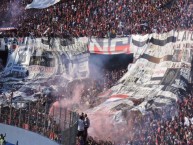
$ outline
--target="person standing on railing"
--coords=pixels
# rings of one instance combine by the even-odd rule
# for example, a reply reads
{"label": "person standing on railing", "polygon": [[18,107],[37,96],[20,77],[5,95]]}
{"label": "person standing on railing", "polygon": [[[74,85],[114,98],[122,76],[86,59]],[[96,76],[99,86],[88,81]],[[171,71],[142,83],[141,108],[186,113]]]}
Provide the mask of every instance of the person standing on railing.
{"label": "person standing on railing", "polygon": [[6,134],[5,133],[4,137],[2,133],[0,136],[0,145],[5,145],[6,143],[5,138]]}
{"label": "person standing on railing", "polygon": [[90,126],[90,121],[86,113],[84,116],[84,140],[86,141],[88,134],[88,129]]}
{"label": "person standing on railing", "polygon": [[80,136],[83,137],[84,133],[84,126],[85,128],[84,123],[83,116],[80,116],[78,120],[78,132],[77,136],[80,137]]}

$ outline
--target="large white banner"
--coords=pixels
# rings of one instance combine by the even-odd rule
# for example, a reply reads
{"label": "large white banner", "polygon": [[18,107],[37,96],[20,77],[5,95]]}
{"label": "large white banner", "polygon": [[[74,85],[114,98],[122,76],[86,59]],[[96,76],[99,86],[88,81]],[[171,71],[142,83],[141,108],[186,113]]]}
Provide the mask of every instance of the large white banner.
{"label": "large white banner", "polygon": [[26,8],[27,9],[34,8],[41,9],[49,7],[59,2],[61,0],[33,0],[33,2],[32,3],[27,5]]}
{"label": "large white banner", "polygon": [[[133,64],[129,66],[128,71],[111,89],[111,93],[107,95],[107,100],[99,106],[97,108],[103,112],[111,112],[113,108],[119,106],[123,104],[122,110],[124,110],[124,103],[125,100],[131,100],[135,105],[130,106],[132,109],[127,108],[127,112],[137,110],[141,112],[142,114],[149,110],[159,109],[163,109],[168,106],[172,104],[182,97],[184,96],[180,96],[182,91],[186,91],[187,86],[191,76],[191,66],[193,50],[193,32],[189,31],[172,31],[162,34],[149,34],[144,36],[136,35],[132,35],[132,39],[130,43],[130,52],[133,52],[136,60]],[[117,103],[116,106],[109,105],[113,103]],[[103,104],[108,109],[103,110]]]}
{"label": "large white banner", "polygon": [[[117,94],[127,96],[131,99],[136,100],[143,98],[147,101],[153,99],[167,90],[169,92],[180,88],[184,89],[192,73],[190,72],[193,50],[193,32],[189,31],[176,32],[172,31],[171,32],[159,35],[159,34],[144,35],[146,36],[135,35],[131,37],[111,39],[100,39],[94,38],[90,39],[86,38],[70,39],[49,38],[41,38],[33,39],[27,38],[18,40],[18,47],[14,48],[13,45],[14,40],[12,39],[5,40],[5,43],[8,47],[11,53],[6,67],[4,72],[6,75],[12,72],[19,74],[23,71],[25,73],[27,68],[29,72],[29,76],[32,80],[35,78],[48,78],[55,75],[63,75],[68,76],[73,79],[84,78],[89,75],[89,60],[88,58],[90,53],[105,54],[109,55],[123,53],[135,53],[136,60],[128,69],[128,71],[120,81],[111,90],[113,91],[107,97],[114,98]],[[178,96],[174,92],[176,99]],[[158,94],[159,91],[163,92]]]}
{"label": "large white banner", "polygon": [[[23,78],[28,76],[28,79],[47,78],[52,76],[61,74],[69,76],[70,78],[74,78],[79,79],[88,77],[89,73],[89,53],[87,50],[87,43],[82,39],[65,40],[57,38],[48,39],[47,37],[38,38],[34,39],[35,38],[26,37],[28,38],[10,39],[6,41],[8,41],[6,44],[10,52],[7,65],[4,71],[4,76],[7,77]],[[12,42],[17,46],[13,50]]]}

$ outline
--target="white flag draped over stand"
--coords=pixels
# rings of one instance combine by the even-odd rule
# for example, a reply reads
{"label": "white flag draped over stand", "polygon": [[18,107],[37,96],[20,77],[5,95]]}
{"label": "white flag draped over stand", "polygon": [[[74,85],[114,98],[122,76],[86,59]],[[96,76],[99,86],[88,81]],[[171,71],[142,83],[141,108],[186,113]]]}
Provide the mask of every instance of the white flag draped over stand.
{"label": "white flag draped over stand", "polygon": [[59,2],[61,0],[33,0],[33,2],[32,3],[27,5],[26,8],[27,9],[34,8],[41,9],[49,7]]}

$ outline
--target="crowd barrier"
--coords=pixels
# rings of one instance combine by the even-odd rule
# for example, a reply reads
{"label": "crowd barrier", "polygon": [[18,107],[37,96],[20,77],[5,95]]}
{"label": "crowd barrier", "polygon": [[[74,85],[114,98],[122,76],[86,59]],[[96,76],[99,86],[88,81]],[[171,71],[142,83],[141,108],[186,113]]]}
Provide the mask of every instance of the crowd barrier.
{"label": "crowd barrier", "polygon": [[16,109],[10,106],[1,106],[0,109],[0,123],[22,128],[28,131],[31,131],[46,137],[62,145],[75,145],[76,141],[77,128],[77,124],[78,116],[76,112],[73,112],[66,109],[68,108],[53,108],[54,111],[50,114],[49,106],[46,104],[42,104],[39,102],[33,103],[35,102],[29,102],[25,108],[22,108]]}

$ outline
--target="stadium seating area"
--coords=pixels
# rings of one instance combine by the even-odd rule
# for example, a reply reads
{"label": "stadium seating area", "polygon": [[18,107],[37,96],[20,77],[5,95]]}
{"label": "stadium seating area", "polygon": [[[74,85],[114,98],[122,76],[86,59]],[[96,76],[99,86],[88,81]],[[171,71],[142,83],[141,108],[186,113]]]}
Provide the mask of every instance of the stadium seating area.
{"label": "stadium seating area", "polygon": [[[6,106],[0,109],[0,123],[4,123],[10,125],[16,126],[32,131],[45,136],[60,143],[62,139],[61,136],[61,131],[63,130],[53,117],[55,115],[51,113],[49,117],[47,114],[49,113],[49,109],[54,102],[58,100],[60,100],[64,98],[70,98],[72,97],[74,92],[74,88],[79,85],[83,85],[84,87],[81,97],[80,105],[87,106],[88,108],[96,106],[101,102],[100,98],[95,97],[100,93],[108,89],[114,85],[117,81],[117,80],[121,78],[126,71],[125,69],[114,71],[110,72],[112,71],[103,70],[102,74],[104,74],[99,81],[98,79],[94,78],[90,78],[83,80],[76,80],[68,84],[68,86],[65,90],[65,92],[61,92],[61,94],[59,93],[57,99],[55,96],[51,96],[48,98],[42,95],[40,95],[39,101],[35,102],[31,102],[27,103],[27,107],[22,109],[18,109],[12,108],[10,111],[10,107]],[[94,140],[93,139],[89,137],[88,142],[89,144],[94,142]],[[63,116],[60,122],[65,122]],[[99,141],[102,142],[104,141]]]}
{"label": "stadium seating area", "polygon": [[129,125],[131,125],[131,131],[129,132],[126,131],[125,134],[128,138],[128,140],[123,140],[118,143],[111,142],[110,139],[106,140],[106,141],[90,137],[89,136],[88,141],[87,140],[88,145],[104,145],[102,144],[110,145],[114,144],[114,145],[118,144],[123,145],[173,145],[192,145],[193,143],[193,116],[192,112],[193,104],[193,98],[191,95],[186,97],[182,102],[178,102],[179,108],[179,114],[172,118],[167,119],[163,116],[170,116],[170,114],[174,113],[170,110],[168,110],[168,114],[158,114],[150,115],[145,117],[141,117],[138,115],[135,116],[134,119],[130,120]]}
{"label": "stadium seating area", "polygon": [[[36,37],[48,36],[49,37],[59,37],[63,38],[70,37],[81,37],[85,36],[90,37],[104,38],[105,37],[110,38],[127,36],[133,34],[163,33],[172,30],[193,30],[193,13],[190,5],[193,4],[192,0],[106,0],[62,0],[52,7],[44,9],[30,9],[26,10],[25,7],[27,4],[32,2],[32,0],[24,0],[20,1],[16,0],[1,0],[0,11],[0,27],[15,27],[17,31],[2,32],[1,36],[15,36],[20,37],[32,35]],[[172,114],[171,110],[168,110],[168,114],[161,113],[157,113],[142,117],[139,115],[133,116],[131,120],[128,120],[128,123],[131,127],[129,132],[125,130],[128,140],[123,140],[115,144],[125,145],[141,145],[145,144],[150,145],[193,145],[193,115],[192,111],[193,105],[193,100],[192,93],[183,100],[178,102],[178,106],[179,112],[177,112],[175,117],[171,118]],[[10,108],[4,108],[0,113],[5,114],[0,117],[0,122],[25,128],[26,122],[29,125],[26,129],[42,134],[56,141],[61,142],[59,125],[51,119],[54,126],[50,127],[48,121],[46,126],[42,126],[49,117],[44,115],[46,98],[40,98],[41,107],[35,103],[29,115],[29,110],[21,110],[28,115],[23,115],[20,121],[17,115],[21,114],[20,110],[12,110],[12,118],[10,118]],[[128,70],[124,69],[113,71],[102,70],[104,75],[101,79],[90,78],[86,80],[77,80],[70,84],[68,86],[55,100],[51,100],[49,106],[55,101],[71,97],[74,89],[76,85],[80,84],[84,85],[80,104],[85,104],[89,107],[97,106],[101,101],[97,98],[93,98],[100,93],[112,87],[123,75]],[[114,144],[110,139],[106,141],[90,137],[88,137],[87,141],[84,145],[109,145]],[[77,137],[77,145],[83,145],[80,140]],[[39,119],[41,115],[44,120]],[[29,121],[28,116],[32,116]]]}
{"label": "stadium seating area", "polygon": [[112,0],[114,1],[106,0],[94,0],[90,1],[84,0],[79,1],[77,0],[72,1],[66,0],[62,0],[58,3],[50,8],[38,10],[36,9],[31,9],[25,10],[25,6],[33,0],[24,0],[20,1],[14,0],[3,0],[1,6],[0,14],[1,13],[3,17],[0,18],[0,26],[5,27],[10,26],[18,28],[17,36],[28,36],[30,33],[38,37],[43,35],[63,37],[67,37],[71,36],[76,37],[86,36],[105,37],[111,37],[126,36],[132,34],[144,34],[157,32],[158,33],[166,32],[175,29],[181,30],[184,29],[188,29],[192,30],[193,24],[193,20],[191,10],[189,7],[193,2],[190,0],[185,1],[183,0],[160,0],[156,1],[152,0],[138,0],[132,1]]}

